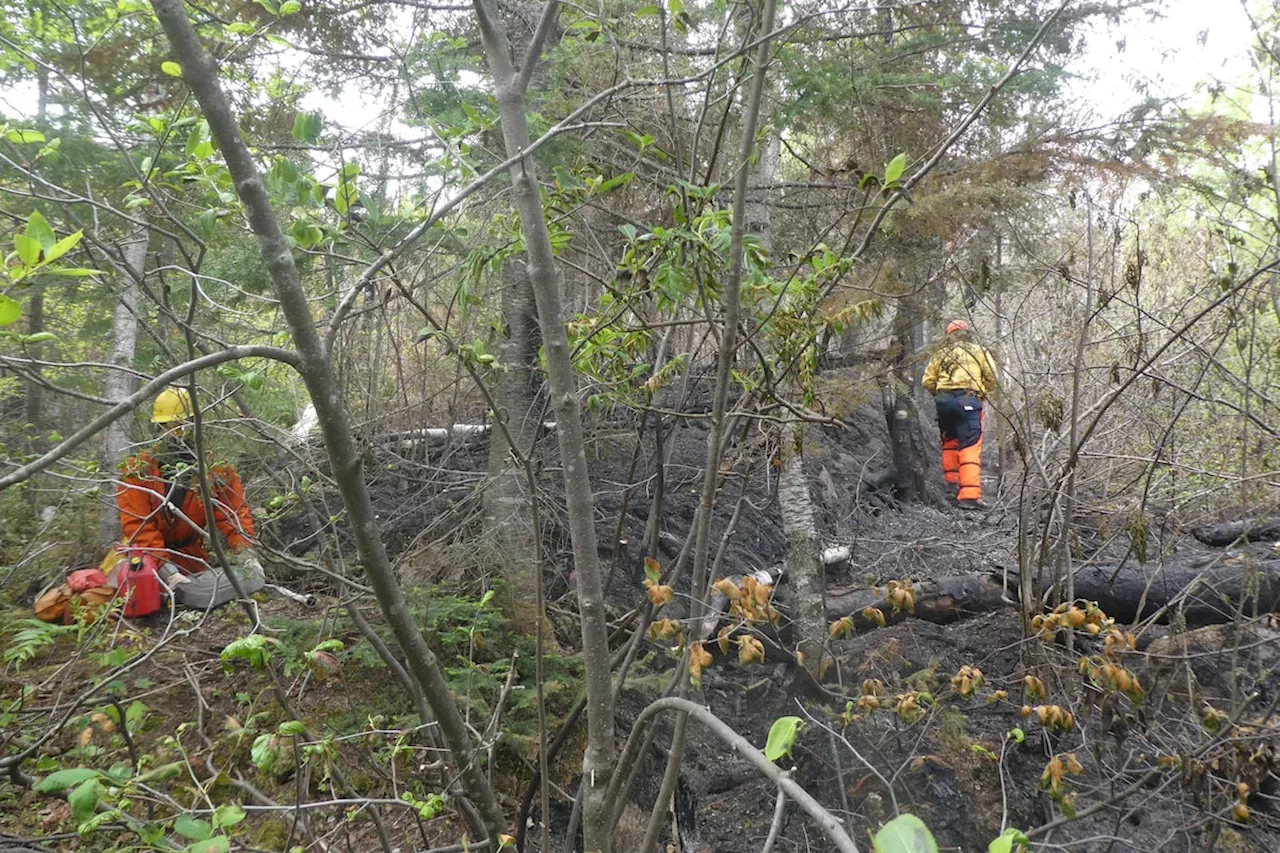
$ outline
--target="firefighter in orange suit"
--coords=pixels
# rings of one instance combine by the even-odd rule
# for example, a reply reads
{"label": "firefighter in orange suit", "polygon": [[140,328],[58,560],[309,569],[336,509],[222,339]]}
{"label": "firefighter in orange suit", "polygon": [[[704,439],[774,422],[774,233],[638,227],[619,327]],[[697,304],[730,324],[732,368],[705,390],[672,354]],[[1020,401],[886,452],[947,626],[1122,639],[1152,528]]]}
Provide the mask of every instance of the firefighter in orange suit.
{"label": "firefighter in orange suit", "polygon": [[[171,388],[160,393],[154,403],[151,421],[161,439],[151,451],[139,453],[124,462],[116,499],[123,532],[123,548],[156,566],[180,604],[201,608],[230,600],[230,584],[220,569],[210,567],[210,550],[206,543],[206,530],[211,534],[209,514],[201,498],[196,469],[196,455],[191,443],[193,404],[187,389]],[[213,501],[212,525],[223,538],[229,550],[239,556],[241,580],[256,589],[261,588],[263,570],[252,550],[256,531],[240,478],[233,465],[210,465],[208,473]]]}
{"label": "firefighter in orange suit", "polygon": [[965,509],[984,509],[980,484],[983,402],[995,389],[997,382],[995,362],[989,351],[971,339],[969,324],[963,320],[954,320],[947,326],[947,336],[926,368],[922,384],[934,396],[942,445],[942,464],[945,481],[958,486],[957,505]]}

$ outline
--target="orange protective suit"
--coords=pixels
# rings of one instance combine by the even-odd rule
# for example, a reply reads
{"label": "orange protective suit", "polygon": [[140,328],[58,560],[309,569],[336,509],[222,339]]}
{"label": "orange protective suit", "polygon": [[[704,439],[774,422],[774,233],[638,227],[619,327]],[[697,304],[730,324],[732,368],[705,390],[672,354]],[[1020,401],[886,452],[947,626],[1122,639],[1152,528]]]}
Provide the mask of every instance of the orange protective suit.
{"label": "orange protective suit", "polygon": [[[185,494],[171,492],[173,484],[165,479],[158,460],[149,453],[141,453],[125,461],[122,470],[122,480],[117,490],[117,501],[123,533],[123,547],[151,554],[163,562],[171,562],[186,573],[198,573],[208,568],[208,553],[202,531],[208,524],[208,518],[194,473],[186,474]],[[216,465],[208,470],[214,506],[213,522],[233,552],[252,546],[255,533],[254,525],[241,480],[231,465]],[[165,496],[170,494],[176,496],[177,512]]]}

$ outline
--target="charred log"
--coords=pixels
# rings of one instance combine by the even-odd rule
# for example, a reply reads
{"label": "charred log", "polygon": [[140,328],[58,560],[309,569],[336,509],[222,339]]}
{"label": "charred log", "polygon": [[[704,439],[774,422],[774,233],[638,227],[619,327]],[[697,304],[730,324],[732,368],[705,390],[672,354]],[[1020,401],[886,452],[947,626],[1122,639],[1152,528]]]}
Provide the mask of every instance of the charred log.
{"label": "charred log", "polygon": [[1241,541],[1262,541],[1273,540],[1280,541],[1280,518],[1268,518],[1266,519],[1253,519],[1194,528],[1190,531],[1196,539],[1207,545],[1218,547],[1225,547]]}
{"label": "charred log", "polygon": [[850,617],[858,630],[875,627],[879,624],[871,608],[879,611],[889,625],[910,617],[943,624],[1001,609],[1013,603],[1005,597],[997,578],[984,574],[968,574],[919,584],[914,589],[914,608],[909,611],[894,607],[882,591],[875,589],[844,587],[829,587],[826,594],[827,616],[832,620]]}

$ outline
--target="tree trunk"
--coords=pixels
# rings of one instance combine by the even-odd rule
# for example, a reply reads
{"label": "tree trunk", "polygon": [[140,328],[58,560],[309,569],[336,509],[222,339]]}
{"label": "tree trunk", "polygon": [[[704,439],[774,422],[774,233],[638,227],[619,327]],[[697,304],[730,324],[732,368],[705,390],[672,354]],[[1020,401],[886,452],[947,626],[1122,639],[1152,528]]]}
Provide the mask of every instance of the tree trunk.
{"label": "tree trunk", "polygon": [[[584,756],[582,792],[584,842],[586,850],[609,852],[611,844],[610,832],[611,812],[606,796],[616,760],[613,691],[609,655],[607,622],[594,519],[594,501],[587,465],[579,399],[564,322],[560,275],[554,257],[532,156],[525,157],[510,168],[512,185],[528,255],[527,271],[533,288],[541,328],[553,412],[555,416],[576,571],[588,709],[588,740]],[[528,78],[540,54],[539,39],[535,38],[518,73],[511,63],[508,42],[495,0],[475,0],[474,6],[486,57],[493,79],[506,151],[519,152],[530,147],[525,92]],[[554,15],[558,5],[552,0],[543,15]]]}
{"label": "tree trunk", "polygon": [[[122,262],[119,278],[120,289],[113,312],[112,329],[112,346],[108,359],[110,364],[120,369],[108,372],[105,384],[105,397],[116,403],[133,394],[137,380],[125,369],[133,367],[138,337],[138,311],[140,300],[140,284],[144,276],[149,235],[145,225],[138,225],[120,244]],[[130,442],[126,418],[112,422],[104,432],[102,471],[111,477],[129,452]],[[119,540],[121,533],[118,513],[106,511],[101,516],[99,541],[104,547]],[[145,214],[140,210],[134,213],[139,217]]]}
{"label": "tree trunk", "polygon": [[530,453],[542,424],[536,394],[540,381],[538,358],[540,339],[534,295],[523,259],[509,258],[502,272],[502,304],[506,330],[498,355],[503,368],[497,388],[498,411],[494,418],[506,423],[506,430],[495,427],[491,432],[488,466],[489,479],[483,497],[485,527],[506,585],[499,604],[517,629],[531,636],[536,629],[539,610],[536,599],[536,543],[529,486],[521,460]]}
{"label": "tree trunk", "polygon": [[300,374],[315,405],[333,474],[339,488],[359,557],[385,616],[436,716],[455,765],[446,772],[459,774],[467,793],[478,806],[493,845],[499,834],[506,831],[505,819],[492,790],[475,759],[472,741],[436,658],[414,620],[396,580],[377,523],[346,409],[327,353],[317,330],[288,242],[273,211],[258,170],[219,82],[215,64],[200,42],[180,0],[153,0],[153,7],[167,35],[173,55],[181,58],[182,76],[202,110],[225,161],[268,270],[297,347]]}
{"label": "tree trunk", "polygon": [[809,486],[803,468],[803,423],[792,420],[782,426],[781,464],[778,483],[778,498],[786,541],[786,570],[791,582],[780,588],[796,627],[797,659],[816,681],[820,681],[830,660],[826,652],[827,623],[823,604],[825,582],[823,565]]}
{"label": "tree trunk", "polygon": [[[38,452],[43,443],[43,387],[40,383],[41,369],[38,364],[32,364],[30,369],[34,378],[27,382],[23,407],[23,418],[29,429],[28,438],[33,452]],[[44,303],[42,286],[37,284],[32,287],[26,313],[28,334],[34,335],[44,331]],[[44,346],[41,342],[26,345],[26,351],[32,360],[39,361],[43,356]]]}
{"label": "tree trunk", "polygon": [[927,446],[924,440],[918,409],[911,393],[914,382],[911,356],[915,350],[912,344],[917,312],[913,297],[903,297],[899,302],[893,324],[893,339],[890,349],[890,361],[882,387],[883,406],[892,447],[896,495],[900,500],[909,502],[919,500],[925,493],[925,481]]}

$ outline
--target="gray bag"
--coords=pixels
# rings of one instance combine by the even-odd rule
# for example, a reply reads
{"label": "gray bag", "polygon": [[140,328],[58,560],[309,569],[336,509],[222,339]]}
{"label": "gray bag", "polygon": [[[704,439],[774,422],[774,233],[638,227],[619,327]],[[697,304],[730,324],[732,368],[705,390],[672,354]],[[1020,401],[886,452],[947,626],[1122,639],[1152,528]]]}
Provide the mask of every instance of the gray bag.
{"label": "gray bag", "polygon": [[[220,568],[212,567],[203,572],[187,576],[187,581],[174,586],[173,595],[175,603],[184,608],[202,610],[219,606],[236,598],[237,594],[232,582]],[[246,594],[252,594],[264,588],[265,580],[261,565],[255,560],[240,560],[231,566]]]}

